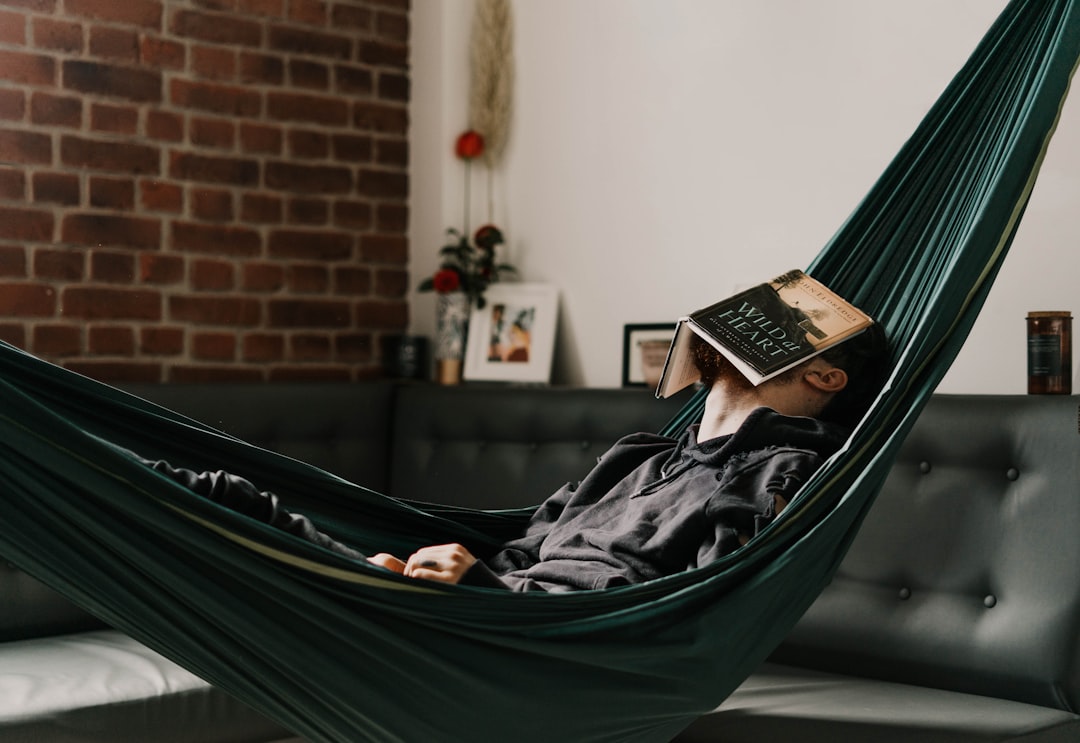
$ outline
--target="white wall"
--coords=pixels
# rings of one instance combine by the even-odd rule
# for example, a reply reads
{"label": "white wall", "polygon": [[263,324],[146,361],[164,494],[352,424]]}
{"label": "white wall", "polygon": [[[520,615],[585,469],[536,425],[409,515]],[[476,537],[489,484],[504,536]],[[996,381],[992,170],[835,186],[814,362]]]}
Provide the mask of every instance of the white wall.
{"label": "white wall", "polygon": [[[562,291],[555,383],[614,387],[620,383],[623,324],[669,322],[744,285],[808,263],[859,202],[1004,6],[1004,0],[601,0],[514,0],[516,58],[515,117],[507,157],[495,180],[495,221],[507,230],[511,258],[527,280],[554,282]],[[1080,230],[1080,109],[1076,96],[1067,106],[1020,233],[978,323],[941,390],[951,392],[1024,392],[1026,381],[1024,316],[1028,310],[1065,309],[1080,314],[1074,278],[1080,263],[1073,248]],[[462,223],[462,169],[451,153],[455,136],[466,127],[467,48],[473,0],[413,0],[411,240],[413,284],[433,270],[445,227]],[[412,297],[413,331],[432,333],[433,299],[427,294]],[[487,217],[484,180],[476,180],[473,225]]]}

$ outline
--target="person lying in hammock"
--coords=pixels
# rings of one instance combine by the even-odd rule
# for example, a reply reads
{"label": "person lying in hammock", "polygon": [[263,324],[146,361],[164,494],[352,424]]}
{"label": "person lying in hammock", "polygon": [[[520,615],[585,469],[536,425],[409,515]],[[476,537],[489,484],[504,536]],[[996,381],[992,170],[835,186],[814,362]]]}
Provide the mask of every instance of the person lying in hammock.
{"label": "person lying in hammock", "polygon": [[884,357],[884,341],[879,325],[754,388],[724,357],[703,341],[695,344],[694,359],[709,390],[702,421],[689,427],[678,440],[641,432],[618,440],[582,481],[565,485],[539,507],[522,535],[482,562],[461,544],[426,546],[404,560],[385,553],[367,556],[317,530],[307,518],[284,509],[274,494],[261,492],[249,481],[222,471],[198,473],[139,458],[144,463],[202,496],[328,548],[413,578],[524,591],[565,591],[595,589],[638,583],[704,565],[740,547],[774,519],[800,487],[844,443],[849,431],[840,421],[857,420],[876,393]]}

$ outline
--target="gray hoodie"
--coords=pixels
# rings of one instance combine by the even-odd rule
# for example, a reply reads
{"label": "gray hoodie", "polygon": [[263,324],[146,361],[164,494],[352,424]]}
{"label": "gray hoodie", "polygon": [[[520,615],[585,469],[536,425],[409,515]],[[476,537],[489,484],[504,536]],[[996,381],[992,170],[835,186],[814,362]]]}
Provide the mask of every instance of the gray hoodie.
{"label": "gray hoodie", "polygon": [[810,418],[786,417],[764,407],[754,411],[734,434],[698,443],[696,425],[690,427],[678,440],[650,434],[635,434],[619,440],[580,483],[569,483],[558,491],[537,510],[523,535],[468,571],[461,583],[506,588],[519,591],[563,591],[596,589],[637,583],[704,565],[739,547],[743,539],[751,537],[775,518],[775,494],[789,500],[822,463],[842,445],[847,433],[836,426]]}

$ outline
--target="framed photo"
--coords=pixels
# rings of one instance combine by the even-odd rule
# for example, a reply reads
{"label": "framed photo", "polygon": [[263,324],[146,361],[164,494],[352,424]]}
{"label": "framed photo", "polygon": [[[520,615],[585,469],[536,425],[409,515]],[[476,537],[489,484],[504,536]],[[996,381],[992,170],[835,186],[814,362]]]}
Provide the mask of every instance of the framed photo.
{"label": "framed photo", "polygon": [[675,332],[675,323],[659,323],[655,324],[628,324],[624,326],[622,375],[622,386],[627,387],[647,387],[655,389],[659,382],[669,347]]}
{"label": "framed photo", "polygon": [[473,307],[470,315],[463,377],[467,381],[499,381],[548,383],[550,379],[557,321],[558,291],[554,285],[522,283],[495,283],[485,291],[486,305],[481,309]]}

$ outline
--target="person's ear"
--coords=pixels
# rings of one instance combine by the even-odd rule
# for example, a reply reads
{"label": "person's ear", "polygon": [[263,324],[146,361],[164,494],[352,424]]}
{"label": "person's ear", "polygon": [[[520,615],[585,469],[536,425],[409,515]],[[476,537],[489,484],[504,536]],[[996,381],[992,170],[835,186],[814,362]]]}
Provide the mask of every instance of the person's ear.
{"label": "person's ear", "polygon": [[840,391],[845,388],[848,382],[848,375],[844,370],[838,367],[829,367],[827,368],[808,371],[804,376],[806,382],[819,391],[827,393],[835,393]]}

